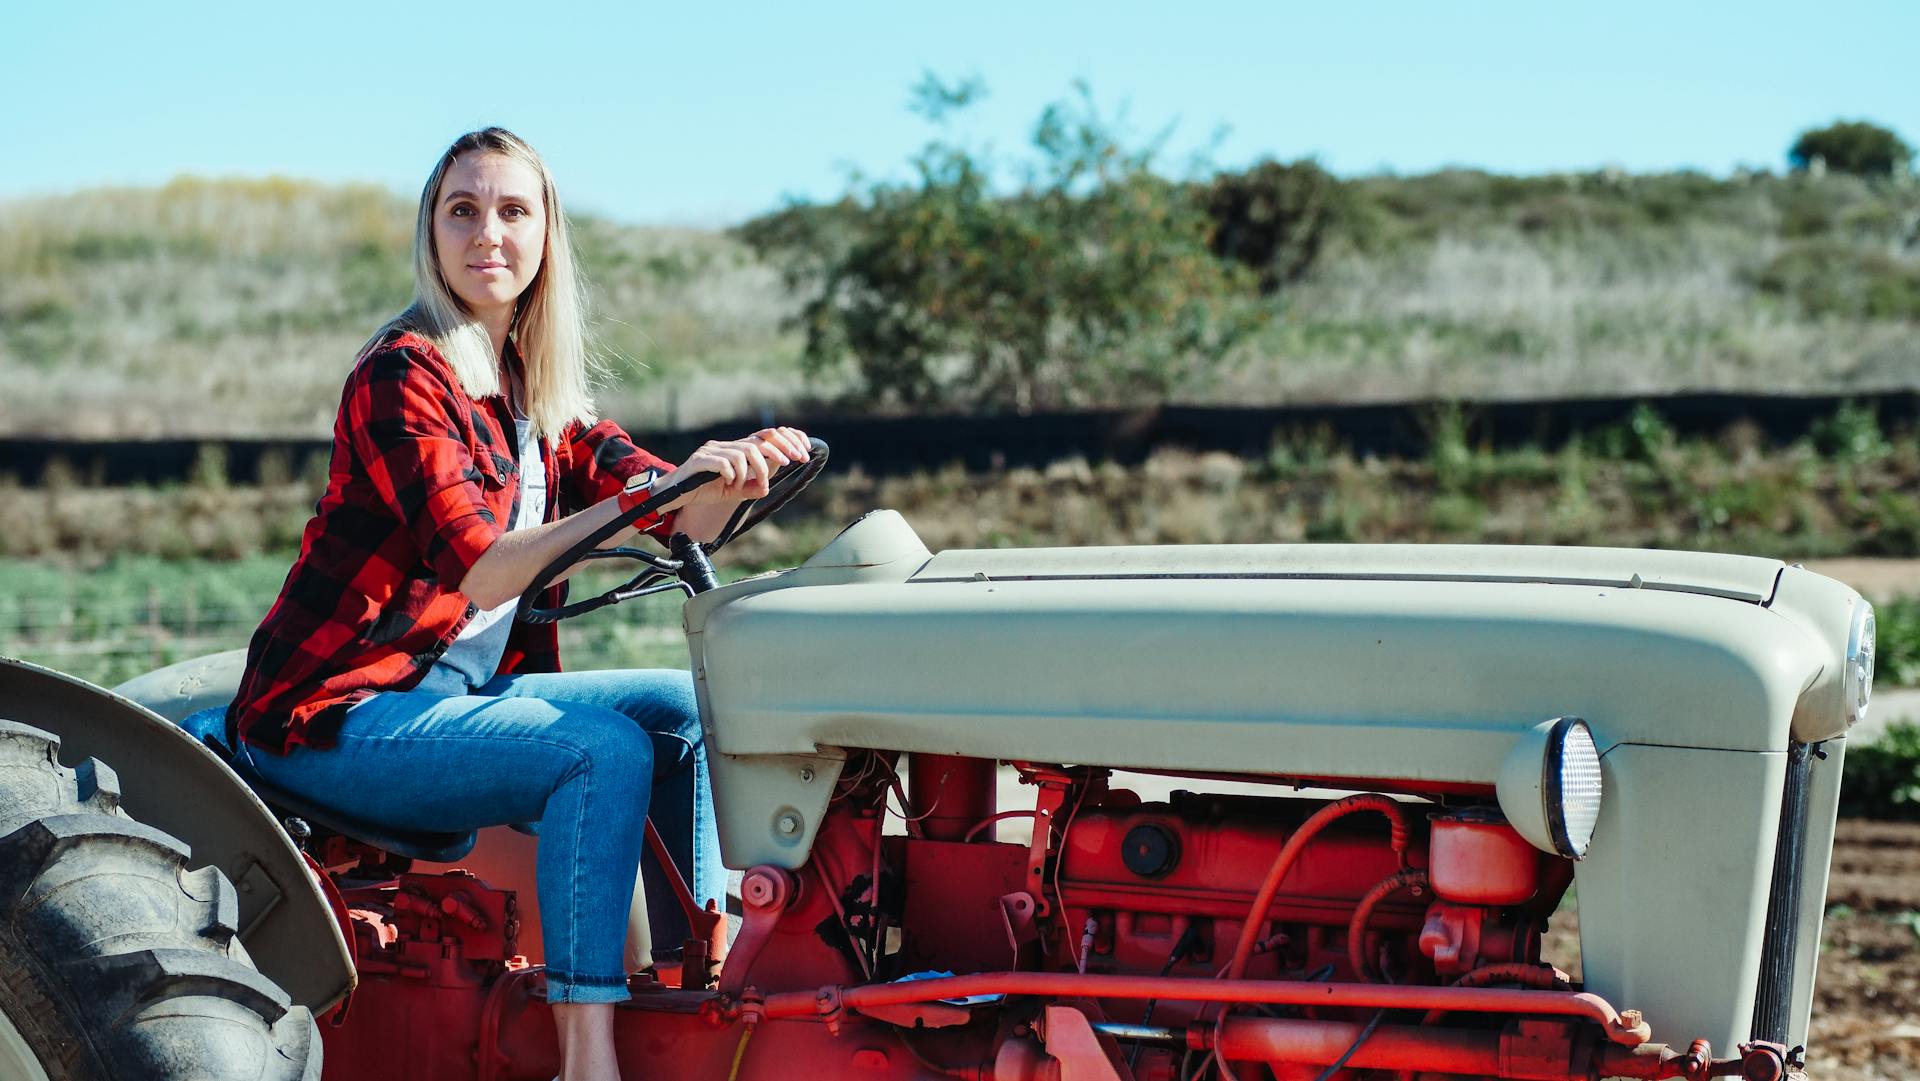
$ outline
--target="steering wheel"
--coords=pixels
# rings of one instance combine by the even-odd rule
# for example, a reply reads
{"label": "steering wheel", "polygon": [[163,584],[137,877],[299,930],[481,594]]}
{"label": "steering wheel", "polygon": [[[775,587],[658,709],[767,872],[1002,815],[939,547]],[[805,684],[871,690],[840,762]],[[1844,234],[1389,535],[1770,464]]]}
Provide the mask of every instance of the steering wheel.
{"label": "steering wheel", "polygon": [[[700,472],[658,492],[601,526],[542,568],[521,596],[515,616],[521,623],[547,624],[641,596],[678,589],[692,595],[718,587],[708,556],[772,515],[803,491],[823,470],[830,454],[827,442],[812,437],[807,461],[784,465],[770,478],[768,495],[741,502],[714,541],[703,544],[677,532],[670,537],[668,558],[628,546],[601,549],[599,545],[631,524],[682,495],[719,478],[717,472]],[[538,598],[565,570],[584,560],[630,558],[646,567],[626,583],[596,597],[553,608],[539,607]]]}

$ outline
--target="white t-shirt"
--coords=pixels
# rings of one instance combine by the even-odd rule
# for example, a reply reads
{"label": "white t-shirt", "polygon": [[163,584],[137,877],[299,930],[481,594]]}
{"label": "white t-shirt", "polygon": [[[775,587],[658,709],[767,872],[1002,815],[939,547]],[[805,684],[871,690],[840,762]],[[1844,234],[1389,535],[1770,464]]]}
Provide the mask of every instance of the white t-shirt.
{"label": "white t-shirt", "polygon": [[[447,650],[415,689],[446,695],[464,695],[495,678],[519,600],[517,596],[496,607],[476,613]],[[548,496],[541,444],[527,419],[516,418],[520,483],[517,515],[508,530],[524,529],[543,523]]]}

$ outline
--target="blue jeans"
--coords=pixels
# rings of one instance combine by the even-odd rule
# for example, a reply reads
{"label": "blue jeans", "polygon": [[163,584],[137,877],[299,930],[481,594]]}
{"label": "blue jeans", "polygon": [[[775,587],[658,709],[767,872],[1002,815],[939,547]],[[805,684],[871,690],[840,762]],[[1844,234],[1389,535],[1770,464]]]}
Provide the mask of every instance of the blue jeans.
{"label": "blue jeans", "polygon": [[[315,802],[348,809],[357,817],[393,827],[452,832],[520,822],[539,822],[537,879],[550,1002],[612,1002],[627,999],[623,953],[636,870],[642,862],[644,820],[649,813],[698,900],[724,900],[726,873],[720,859],[706,760],[690,675],[683,671],[605,671],[497,676],[468,696],[389,691],[366,699],[347,712],[335,748],[297,748],[286,757],[244,748],[248,763],[269,781]],[[657,942],[679,942],[686,926],[674,896],[651,866],[646,899]]]}

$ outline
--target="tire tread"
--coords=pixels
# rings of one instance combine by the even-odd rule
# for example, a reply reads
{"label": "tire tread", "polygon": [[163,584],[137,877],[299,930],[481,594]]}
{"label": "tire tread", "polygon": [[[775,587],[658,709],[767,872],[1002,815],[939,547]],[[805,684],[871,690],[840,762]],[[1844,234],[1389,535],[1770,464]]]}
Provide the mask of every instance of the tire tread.
{"label": "tire tread", "polygon": [[[26,725],[0,720],[0,791],[12,783],[25,799],[0,798],[0,1007],[5,1009],[55,1081],[175,1081],[212,1077],[242,1081],[314,1081],[320,1074],[320,1044],[312,1014],[254,968],[237,936],[238,894],[216,866],[192,868],[188,847],[166,833],[141,824],[121,809],[118,778],[110,766],[91,758],[70,769],[58,763],[59,738]],[[41,773],[58,778],[49,788]]]}

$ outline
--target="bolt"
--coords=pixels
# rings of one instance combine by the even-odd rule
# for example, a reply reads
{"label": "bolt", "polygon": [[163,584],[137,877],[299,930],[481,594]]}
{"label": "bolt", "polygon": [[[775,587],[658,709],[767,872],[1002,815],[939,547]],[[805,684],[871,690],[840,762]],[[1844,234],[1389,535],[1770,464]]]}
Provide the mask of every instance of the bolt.
{"label": "bolt", "polygon": [[1635,1028],[1643,1022],[1643,1013],[1638,1010],[1631,1009],[1620,1012],[1620,1024],[1626,1028]]}
{"label": "bolt", "polygon": [[789,813],[780,815],[776,822],[776,830],[784,836],[796,836],[801,830],[803,824],[797,815]]}
{"label": "bolt", "polygon": [[746,874],[742,887],[742,895],[745,903],[756,908],[766,907],[774,904],[780,892],[778,881],[771,872],[757,868]]}
{"label": "bolt", "polygon": [[799,778],[802,783],[811,783],[815,778],[815,773],[812,768],[803,766],[798,771]]}

